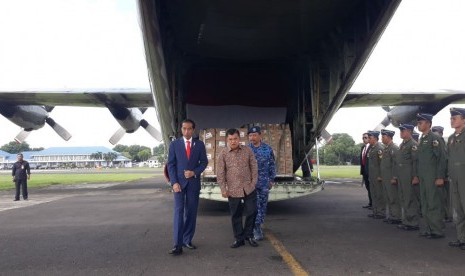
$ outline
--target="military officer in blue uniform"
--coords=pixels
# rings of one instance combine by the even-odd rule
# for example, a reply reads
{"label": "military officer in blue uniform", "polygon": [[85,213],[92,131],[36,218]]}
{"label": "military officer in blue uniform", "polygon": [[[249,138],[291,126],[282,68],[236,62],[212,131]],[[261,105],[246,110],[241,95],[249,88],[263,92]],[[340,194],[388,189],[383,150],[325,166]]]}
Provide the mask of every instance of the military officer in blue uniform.
{"label": "military officer in blue uniform", "polygon": [[452,206],[456,213],[456,222],[455,220],[457,235],[457,240],[455,241],[449,242],[449,246],[455,247],[459,247],[463,250],[465,250],[465,130],[465,108],[450,108],[451,120],[451,127],[454,128],[454,132],[448,139],[448,171],[450,179],[450,184],[452,199]]}
{"label": "military officer in blue uniform", "polygon": [[395,156],[399,149],[397,145],[393,143],[393,137],[395,133],[394,131],[383,129],[381,132],[382,138],[382,142],[385,146],[383,150],[380,166],[381,168],[381,176],[384,188],[384,193],[386,196],[386,200],[388,208],[388,218],[385,219],[385,222],[392,224],[401,224],[401,210],[399,201],[398,192],[397,182],[394,178],[393,170],[395,169],[395,163],[396,161]]}
{"label": "military officer in blue uniform", "polygon": [[446,175],[446,167],[447,163],[444,140],[438,135],[431,131],[433,115],[420,112],[417,116],[417,126],[422,135],[418,144],[417,172],[420,184],[421,208],[423,218],[420,227],[420,235],[432,239],[443,238],[445,225],[443,220],[444,218],[443,203],[444,183]]}
{"label": "military officer in blue uniform", "polygon": [[253,126],[248,131],[248,136],[250,143],[249,145],[253,152],[257,161],[258,169],[258,180],[256,185],[257,199],[257,214],[253,231],[255,240],[262,240],[263,236],[262,225],[264,222],[267,207],[269,191],[272,187],[272,182],[276,176],[275,163],[275,159],[273,151],[271,147],[261,141],[261,128],[258,126]]}

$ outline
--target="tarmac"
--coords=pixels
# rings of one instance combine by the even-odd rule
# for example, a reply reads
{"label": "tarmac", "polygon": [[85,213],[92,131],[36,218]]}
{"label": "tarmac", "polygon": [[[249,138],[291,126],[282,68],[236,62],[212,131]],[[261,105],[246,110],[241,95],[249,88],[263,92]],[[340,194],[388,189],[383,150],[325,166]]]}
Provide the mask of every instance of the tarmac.
{"label": "tarmac", "polygon": [[172,247],[172,193],[162,177],[124,183],[74,185],[70,186],[53,186],[46,188],[30,189],[28,201],[13,202],[13,191],[0,191],[0,275],[381,275],[462,275],[465,268],[465,251],[447,246],[448,241],[455,239],[455,226],[451,223],[447,224],[446,239],[432,240],[418,237],[418,231],[411,232],[399,230],[394,226],[367,217],[368,211],[360,207],[366,204],[366,190],[352,180],[328,180],[324,191],[306,197],[270,203],[265,228],[266,237],[256,249],[248,245],[235,249],[229,248],[233,238],[227,203],[202,200],[200,204],[196,233],[193,243],[199,247],[195,250],[184,249],[184,255],[173,257],[167,253]]}

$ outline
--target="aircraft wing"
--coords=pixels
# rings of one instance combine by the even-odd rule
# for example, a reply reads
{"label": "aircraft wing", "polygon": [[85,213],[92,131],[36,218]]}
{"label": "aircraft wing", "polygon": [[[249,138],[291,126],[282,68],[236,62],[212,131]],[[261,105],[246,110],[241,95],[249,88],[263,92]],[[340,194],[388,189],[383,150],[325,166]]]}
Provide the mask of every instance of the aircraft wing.
{"label": "aircraft wing", "polygon": [[419,92],[417,93],[385,92],[365,93],[353,92],[347,94],[341,106],[342,108],[351,107],[387,106],[417,105],[425,105],[435,103],[465,103],[465,91],[444,90],[443,92]]}
{"label": "aircraft wing", "polygon": [[56,106],[84,106],[82,107],[116,106],[129,108],[134,107],[154,107],[152,92],[148,89],[75,89],[63,91],[53,90],[36,90],[14,91],[0,91],[0,103],[4,104],[19,105],[33,105]]}

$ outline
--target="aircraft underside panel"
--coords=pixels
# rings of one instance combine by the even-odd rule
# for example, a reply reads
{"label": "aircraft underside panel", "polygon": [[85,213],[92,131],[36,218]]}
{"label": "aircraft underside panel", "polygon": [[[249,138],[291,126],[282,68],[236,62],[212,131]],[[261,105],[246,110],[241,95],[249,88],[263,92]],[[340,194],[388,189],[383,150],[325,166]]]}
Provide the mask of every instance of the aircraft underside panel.
{"label": "aircraft underside panel", "polygon": [[284,123],[286,118],[286,108],[280,107],[257,107],[233,105],[221,106],[203,106],[188,104],[186,106],[187,116],[190,118],[195,118],[197,129],[216,128],[239,128],[246,124],[258,123],[279,124]]}
{"label": "aircraft underside panel", "polygon": [[[170,136],[180,137],[179,123],[188,116],[195,120],[203,120],[201,116],[195,115],[189,110],[188,104],[203,106],[224,106],[282,107],[286,109],[285,123],[290,125],[292,136],[294,169],[295,171],[342,103],[348,92],[401,1],[397,0],[307,0],[297,1],[279,0],[275,1],[257,0],[218,1],[214,0],[191,1],[173,0],[140,0],[143,33],[150,77],[160,123],[167,144]],[[233,113],[230,115],[249,122],[253,119],[244,118],[244,114]]]}

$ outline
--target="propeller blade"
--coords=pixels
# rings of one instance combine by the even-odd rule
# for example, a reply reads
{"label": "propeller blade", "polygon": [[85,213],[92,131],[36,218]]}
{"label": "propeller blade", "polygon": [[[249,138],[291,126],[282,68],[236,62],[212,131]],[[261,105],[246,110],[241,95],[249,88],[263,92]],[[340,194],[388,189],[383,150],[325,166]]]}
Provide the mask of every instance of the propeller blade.
{"label": "propeller blade", "polygon": [[119,142],[126,132],[124,128],[119,128],[112,136],[109,140],[109,141],[112,145],[116,145]]}
{"label": "propeller blade", "polygon": [[391,108],[388,106],[382,106],[382,109],[387,112],[391,111]]}
{"label": "propeller blade", "polygon": [[162,141],[162,136],[161,132],[151,125],[144,119],[143,118],[140,122],[140,126],[141,126],[154,138],[158,141]]}
{"label": "propeller blade", "polygon": [[25,139],[29,136],[30,132],[31,131],[22,130],[14,139],[15,141],[19,143],[23,143]]}
{"label": "propeller blade", "polygon": [[70,133],[60,125],[53,120],[53,119],[49,117],[46,119],[46,123],[50,126],[51,126],[54,131],[63,139],[66,141],[67,141],[72,137]]}
{"label": "propeller blade", "polygon": [[390,125],[391,121],[390,122],[390,118],[391,117],[387,116],[382,120],[382,122],[376,126],[374,130],[379,131],[382,129],[383,129]]}

